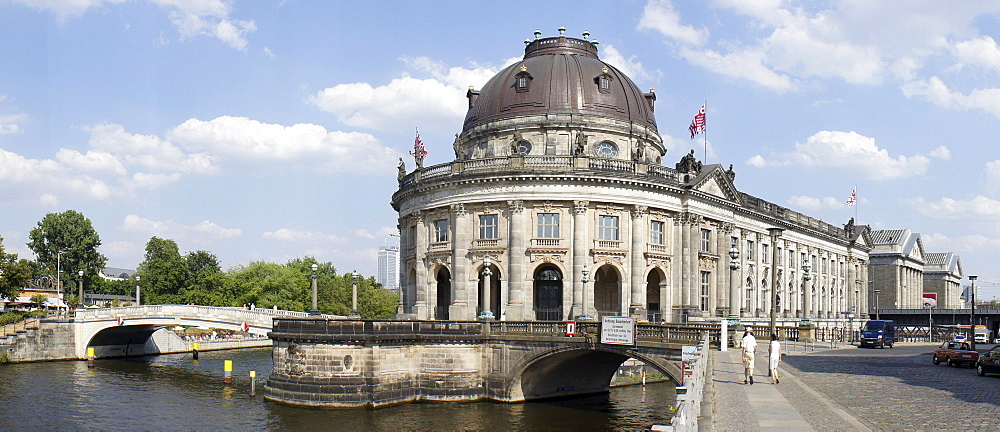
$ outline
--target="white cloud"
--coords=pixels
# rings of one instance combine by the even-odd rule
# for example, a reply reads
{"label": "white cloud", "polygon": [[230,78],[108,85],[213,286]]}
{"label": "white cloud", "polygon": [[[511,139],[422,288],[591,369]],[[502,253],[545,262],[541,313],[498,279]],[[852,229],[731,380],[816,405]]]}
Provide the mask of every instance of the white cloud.
{"label": "white cloud", "polygon": [[988,36],[982,36],[980,37],[955,43],[952,48],[955,57],[960,62],[959,68],[967,64],[980,67],[986,70],[1000,71],[1000,47],[992,37]]}
{"label": "white cloud", "polygon": [[46,193],[40,196],[38,201],[41,206],[46,207],[57,207],[59,202],[58,198],[54,195]]}
{"label": "white cloud", "polygon": [[940,146],[928,153],[928,156],[946,160],[950,160],[952,155],[950,149],[945,146]]}
{"label": "white cloud", "polygon": [[348,240],[342,237],[330,234],[326,234],[321,232],[305,231],[296,231],[285,228],[282,228],[272,232],[263,232],[262,237],[266,239],[288,242],[321,243],[325,243],[346,244]]}
{"label": "white cloud", "polygon": [[706,41],[709,35],[708,30],[703,28],[699,29],[681,24],[680,14],[674,9],[672,3],[668,1],[651,0],[645,7],[637,28],[641,30],[654,30],[671,39],[687,45],[700,46]]}
{"label": "white cloud", "polygon": [[[30,159],[15,153],[0,149],[0,190],[4,190],[3,199],[12,199],[23,198],[31,196],[42,197],[39,202],[43,204],[50,204],[56,201],[54,193],[70,194],[90,199],[100,200],[110,197],[110,189],[104,181],[75,171],[70,167],[53,160],[43,159]],[[46,194],[53,198],[45,198]]]}
{"label": "white cloud", "polygon": [[995,223],[1000,217],[1000,201],[978,195],[970,200],[958,200],[942,196],[937,202],[928,201],[922,197],[905,201],[921,214],[934,219],[957,220],[981,220],[986,217]]}
{"label": "white cloud", "polygon": [[13,0],[14,2],[23,4],[37,9],[48,10],[54,13],[61,20],[80,15],[92,8],[99,8],[106,4],[117,4],[122,3],[126,0]]}
{"label": "white cloud", "polygon": [[[887,150],[876,147],[874,138],[866,137],[855,132],[821,131],[809,137],[805,143],[796,143],[794,151],[776,156],[769,160],[760,155],[754,155],[746,163],[754,167],[774,166],[794,166],[835,168],[857,177],[877,180],[913,177],[925,174],[931,161],[927,156],[920,155],[891,157]],[[946,148],[939,147],[932,152],[938,157],[951,154]]]}
{"label": "white cloud", "polygon": [[846,205],[843,200],[832,197],[823,197],[821,198],[805,196],[793,196],[788,199],[789,208],[805,211],[810,211],[814,212],[826,209],[832,209],[834,210],[843,209]]}
{"label": "white cloud", "polygon": [[148,235],[174,239],[186,239],[200,241],[211,239],[215,240],[228,239],[242,236],[242,230],[234,228],[225,228],[206,220],[194,225],[185,225],[172,220],[162,221],[156,221],[133,214],[129,214],[124,219],[120,228],[125,231],[143,233]]}
{"label": "white cloud", "polygon": [[603,53],[601,57],[602,60],[618,69],[623,73],[634,81],[638,80],[646,82],[650,81],[654,81],[660,77],[659,73],[654,74],[644,68],[642,63],[637,60],[637,56],[626,57],[610,44],[603,47]]}
{"label": "white cloud", "polygon": [[125,131],[123,126],[115,124],[99,124],[82,128],[91,134],[89,145],[96,150],[117,155],[124,160],[127,165],[131,165],[154,171],[202,174],[213,174],[217,172],[217,168],[213,164],[213,157],[205,153],[187,154],[172,143],[159,137],[149,135],[131,134]]}
{"label": "white cloud", "polygon": [[408,127],[416,125],[445,134],[464,116],[468,108],[466,94],[470,86],[479,88],[498,71],[494,68],[473,64],[469,67],[447,67],[443,64],[425,57],[402,59],[413,71],[431,75],[431,78],[417,78],[406,73],[384,85],[378,86],[363,82],[340,84],[322,90],[306,99],[322,110],[335,115],[339,121],[347,125],[375,130],[398,129],[402,124]]}
{"label": "white cloud", "polygon": [[797,89],[797,83],[787,75],[776,72],[764,64],[765,56],[761,51],[748,50],[726,54],[721,54],[712,50],[706,50],[702,51],[684,48],[680,51],[680,55],[691,63],[713,71],[721,75],[733,78],[745,79],[763,87],[780,92],[790,91]]}
{"label": "white cloud", "polygon": [[382,145],[371,134],[356,132],[328,131],[322,126],[311,124],[298,124],[290,126],[264,123],[243,117],[224,116],[208,121],[190,119],[169,131],[167,135],[171,142],[176,142],[189,151],[211,155],[210,160],[227,167],[248,165],[258,168],[279,169],[294,166],[353,173],[382,173],[395,167],[396,152]]}
{"label": "white cloud", "polygon": [[119,176],[123,176],[127,173],[124,166],[118,158],[110,153],[98,151],[89,151],[85,154],[69,149],[60,149],[56,154],[56,160],[63,164],[80,172],[93,173],[100,173],[105,172]]}
{"label": "white cloud", "polygon": [[0,115],[0,135],[9,134],[21,133],[22,131],[20,124],[24,122],[28,117],[24,114],[13,114],[9,115]]}
{"label": "white cloud", "polygon": [[939,78],[935,76],[925,80],[917,80],[906,83],[901,88],[905,96],[910,97],[920,96],[925,98],[935,105],[949,109],[965,110],[972,109],[977,109],[985,111],[1000,118],[1000,88],[973,89],[967,94],[950,90],[946,84]]}

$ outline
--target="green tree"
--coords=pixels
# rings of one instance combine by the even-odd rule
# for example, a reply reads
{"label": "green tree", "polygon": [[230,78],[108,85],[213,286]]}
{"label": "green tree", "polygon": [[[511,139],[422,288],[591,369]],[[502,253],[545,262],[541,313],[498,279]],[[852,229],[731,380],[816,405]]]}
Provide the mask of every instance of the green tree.
{"label": "green tree", "polygon": [[13,299],[19,296],[30,279],[36,276],[31,262],[24,259],[18,259],[17,254],[9,254],[5,252],[2,243],[0,243],[0,296],[9,299]]}
{"label": "green tree", "polygon": [[217,257],[206,251],[200,250],[187,253],[184,259],[188,274],[188,284],[182,291],[182,302],[204,305],[219,306],[237,306],[236,299],[226,297],[228,276],[222,273]]}
{"label": "green tree", "polygon": [[[38,263],[44,265],[48,271],[55,273],[58,259],[66,277],[59,277],[64,281],[68,280],[74,283],[63,283],[66,294],[74,288],[78,279],[77,272],[83,269],[85,281],[88,285],[99,277],[98,275],[105,265],[108,259],[97,251],[102,242],[90,220],[77,211],[68,210],[61,213],[48,213],[30,232],[28,246],[36,255]],[[61,259],[58,255],[62,250]]]}
{"label": "green tree", "polygon": [[269,308],[276,306],[280,309],[299,311],[306,311],[311,305],[311,295],[309,289],[309,280],[303,273],[288,266],[260,261],[250,262],[247,266],[237,266],[228,272],[235,283],[232,287],[240,304],[254,304],[259,308]]}
{"label": "green tree", "polygon": [[147,242],[144,261],[140,263],[137,273],[141,278],[142,304],[176,304],[184,302],[181,293],[183,289],[187,287],[188,275],[188,269],[187,264],[179,252],[176,242],[169,239],[162,239],[154,236]]}
{"label": "green tree", "polygon": [[376,282],[374,276],[367,279],[358,278],[358,305],[359,313],[362,318],[373,319],[387,319],[392,318],[397,309],[399,299],[397,294],[384,288]]}
{"label": "green tree", "polygon": [[42,294],[36,294],[30,298],[30,301],[35,304],[38,309],[42,309],[44,304],[48,298],[46,295]]}

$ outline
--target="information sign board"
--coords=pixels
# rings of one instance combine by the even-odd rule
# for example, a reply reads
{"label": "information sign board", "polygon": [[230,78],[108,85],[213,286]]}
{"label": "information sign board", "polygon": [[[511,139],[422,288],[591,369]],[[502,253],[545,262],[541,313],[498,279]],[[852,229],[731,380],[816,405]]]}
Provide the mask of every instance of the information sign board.
{"label": "information sign board", "polygon": [[601,343],[607,344],[626,345],[635,345],[635,319],[631,317],[606,316],[602,317],[601,336]]}
{"label": "information sign board", "polygon": [[697,346],[693,346],[684,345],[682,348],[682,361],[688,362],[694,360],[696,355],[697,350]]}

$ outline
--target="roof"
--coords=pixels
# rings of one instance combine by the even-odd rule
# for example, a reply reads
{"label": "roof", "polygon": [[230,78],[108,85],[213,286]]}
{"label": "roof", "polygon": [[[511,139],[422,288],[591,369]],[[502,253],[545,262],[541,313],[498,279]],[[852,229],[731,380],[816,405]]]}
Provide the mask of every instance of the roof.
{"label": "roof", "polygon": [[652,102],[655,98],[652,93],[645,94],[621,71],[599,59],[596,40],[570,38],[561,35],[557,37],[535,39],[526,43],[524,59],[509,66],[490,79],[478,92],[471,90],[469,108],[465,121],[464,130],[468,130],[478,125],[504,119],[538,114],[580,114],[610,117],[642,124],[656,130]]}

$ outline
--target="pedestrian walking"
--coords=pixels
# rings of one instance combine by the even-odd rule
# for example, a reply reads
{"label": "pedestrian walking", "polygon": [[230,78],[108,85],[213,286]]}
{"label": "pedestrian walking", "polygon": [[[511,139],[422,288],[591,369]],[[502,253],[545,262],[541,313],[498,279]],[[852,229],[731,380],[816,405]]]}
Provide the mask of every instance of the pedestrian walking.
{"label": "pedestrian walking", "polygon": [[753,385],[753,378],[754,360],[757,343],[751,329],[748,327],[741,342],[742,346],[742,357],[745,369],[745,379],[743,383]]}
{"label": "pedestrian walking", "polygon": [[772,379],[772,384],[779,384],[779,379],[777,369],[780,362],[782,353],[777,333],[772,333],[769,345],[769,368]]}

